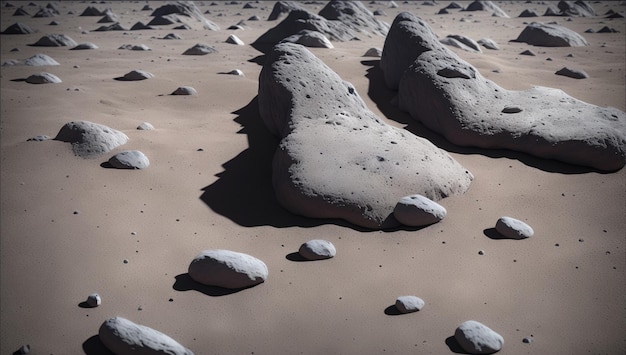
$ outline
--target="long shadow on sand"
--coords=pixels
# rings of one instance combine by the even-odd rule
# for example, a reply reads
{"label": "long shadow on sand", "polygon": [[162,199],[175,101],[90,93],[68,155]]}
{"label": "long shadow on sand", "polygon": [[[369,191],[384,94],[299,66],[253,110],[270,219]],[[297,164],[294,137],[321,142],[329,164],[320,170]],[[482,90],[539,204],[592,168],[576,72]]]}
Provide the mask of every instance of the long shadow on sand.
{"label": "long shadow on sand", "polygon": [[477,154],[493,158],[505,158],[514,159],[519,161],[526,165],[548,172],[568,174],[577,174],[593,172],[602,173],[607,173],[602,171],[588,167],[572,165],[554,160],[544,159],[532,156],[524,153],[502,149],[487,149],[472,147],[464,147],[455,145],[446,140],[443,136],[431,130],[419,122],[413,119],[407,112],[401,111],[398,107],[391,104],[392,99],[397,95],[397,91],[392,90],[387,88],[385,82],[383,73],[379,66],[380,60],[365,60],[360,63],[370,67],[367,71],[366,77],[369,79],[368,96],[374,101],[381,112],[389,119],[406,125],[405,129],[416,135],[427,139],[438,147],[449,152],[467,155]]}
{"label": "long shadow on sand", "polygon": [[239,292],[246,289],[251,288],[255,286],[246,287],[234,289],[229,289],[221,287],[215,286],[209,286],[201,284],[193,280],[189,274],[185,273],[186,274],[180,274],[175,277],[176,280],[172,288],[177,291],[187,291],[194,290],[202,293],[206,295],[216,297],[228,295]]}
{"label": "long shadow on sand", "polygon": [[446,344],[449,348],[451,352],[459,354],[469,354],[469,353],[463,350],[463,349],[457,341],[454,336],[451,336],[447,338],[446,337],[445,342]]}
{"label": "long shadow on sand", "polygon": [[258,101],[256,96],[248,105],[232,113],[239,115],[234,120],[243,127],[238,133],[247,135],[249,147],[238,155],[223,165],[224,171],[215,175],[220,178],[214,183],[203,188],[200,198],[210,208],[215,212],[228,218],[239,225],[247,227],[264,226],[272,226],[280,228],[291,227],[312,227],[327,224],[334,224],[348,227],[361,231],[370,231],[338,219],[312,219],[293,214],[278,204],[272,185],[272,162],[274,153],[277,148],[279,140],[269,132],[262,121],[258,109]]}
{"label": "long shadow on sand", "polygon": [[101,341],[98,335],[94,335],[89,338],[82,344],[83,350],[86,355],[114,355],[114,353],[107,349]]}

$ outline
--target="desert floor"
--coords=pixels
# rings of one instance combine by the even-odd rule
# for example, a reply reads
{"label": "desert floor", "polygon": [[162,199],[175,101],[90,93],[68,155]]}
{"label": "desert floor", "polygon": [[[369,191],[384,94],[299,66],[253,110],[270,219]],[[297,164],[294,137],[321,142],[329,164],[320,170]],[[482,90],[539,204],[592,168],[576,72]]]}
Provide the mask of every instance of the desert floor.
{"label": "desert floor", "polygon": [[[151,20],[150,11],[140,11],[146,2],[59,2],[60,16],[52,18],[14,17],[2,0],[1,28],[22,21],[40,32],[26,35],[0,35],[2,61],[46,53],[61,64],[49,67],[1,66],[0,354],[8,354],[29,343],[33,354],[107,354],[96,334],[105,319],[118,315],[161,331],[198,354],[444,354],[459,351],[449,340],[459,323],[474,318],[505,337],[502,354],[623,354],[626,350],[626,168],[609,174],[512,152],[456,147],[388,104],[394,94],[385,88],[376,58],[362,56],[369,47],[383,48],[384,36],[362,37],[360,41],[334,42],[335,49],[309,49],[346,80],[353,83],[369,108],[385,121],[425,137],[448,152],[476,176],[467,194],[442,200],[449,214],[442,222],[419,230],[369,231],[338,221],[316,220],[293,215],[277,204],[271,187],[271,159],[278,142],[262,124],[256,103],[261,52],[248,45],[279,21],[266,21],[274,2],[259,2],[253,10],[239,4],[195,2],[199,9],[222,29],[210,32],[191,20],[192,29],[178,31],[167,25],[157,30],[95,32],[100,17],[79,17],[87,6],[114,10],[124,27]],[[486,12],[457,12],[435,15],[449,1],[426,7],[421,1],[371,4],[369,10],[383,9],[387,15],[378,18],[390,24],[400,11],[409,11],[427,20],[440,37],[452,34],[494,39],[502,49],[478,54],[452,49],[487,77],[507,89],[525,89],[534,86],[556,87],[582,101],[626,110],[625,19],[543,17],[517,18],[523,9],[534,8],[541,16],[548,6],[537,2],[496,2],[511,18],[492,17]],[[101,166],[112,154],[89,160],[74,156],[68,143],[56,141],[33,142],[26,139],[43,134],[53,137],[66,122],[87,119],[125,132],[131,141],[114,151],[137,149],[149,156],[151,167],[141,170],[106,169]],[[267,282],[232,294],[199,287],[186,276],[188,263],[204,249],[228,249],[250,254],[266,262],[270,272]],[[591,46],[570,48],[545,48],[510,42],[532,21],[555,21],[585,36]],[[290,257],[304,241],[320,238],[330,240],[338,249],[336,258],[315,262],[296,262]],[[492,239],[491,231],[499,217],[506,215],[525,221],[533,227],[536,235],[526,240]],[[41,36],[54,33],[66,34],[79,43],[92,42],[100,49],[76,51],[63,47],[32,47]],[[401,295],[417,295],[427,303],[418,313],[394,315],[392,304]],[[20,80],[42,70],[58,75],[60,84],[32,85]],[[150,71],[155,78],[132,83],[113,80],[134,69]],[[181,53],[198,42],[214,46],[220,52],[204,56],[185,56]],[[586,70],[591,78],[579,80],[553,74],[564,66]],[[610,9],[624,12],[619,3],[606,1],[592,4],[600,16]],[[104,301],[97,309],[78,306],[96,291]],[[193,86],[198,96],[169,96],[178,86]],[[152,51],[119,50],[122,44],[146,44]],[[235,34],[246,43],[245,47],[224,43],[229,34]],[[621,33],[584,33],[589,27],[597,31],[606,24]],[[148,132],[135,129],[141,122],[150,122],[156,129]],[[37,9],[26,2],[13,2],[33,15]],[[171,32],[181,35],[183,40],[157,39]],[[220,74],[235,69],[243,70],[245,77]],[[245,30],[226,29],[244,19]],[[322,5],[302,4],[317,14]],[[527,49],[537,53],[534,57],[518,54]],[[155,9],[165,3],[148,2]],[[261,21],[246,21],[255,14]]]}

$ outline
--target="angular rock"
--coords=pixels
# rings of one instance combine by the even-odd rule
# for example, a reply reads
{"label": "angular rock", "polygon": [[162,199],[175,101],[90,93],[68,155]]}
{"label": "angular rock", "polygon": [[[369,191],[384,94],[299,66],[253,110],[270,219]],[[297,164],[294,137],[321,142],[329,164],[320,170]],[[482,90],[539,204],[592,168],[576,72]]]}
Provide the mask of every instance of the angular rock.
{"label": "angular rock", "polygon": [[496,42],[493,40],[489,38],[485,38],[478,40],[477,43],[488,49],[494,50],[498,50],[500,49]]}
{"label": "angular rock", "polygon": [[281,139],[273,161],[273,185],[279,203],[293,213],[314,218],[340,218],[360,226],[377,229],[399,225],[392,215],[398,196],[405,196],[410,193],[418,193],[435,200],[464,193],[473,179],[472,175],[445,152],[428,141],[403,130],[386,124],[365,106],[364,102],[350,83],[346,82],[304,47],[289,43],[280,43],[269,53],[260,75],[258,96],[260,115],[268,129]]}
{"label": "angular rock", "polygon": [[531,17],[538,17],[538,15],[534,10],[530,9],[526,9],[522,11],[518,17],[524,18]]}
{"label": "angular rock", "polygon": [[306,47],[325,48],[335,48],[325,35],[317,31],[303,30],[295,34],[285,38],[280,42],[287,42],[294,43],[302,45]]}
{"label": "angular rock", "polygon": [[463,350],[471,354],[491,354],[501,350],[504,343],[504,340],[502,336],[483,324],[473,320],[468,320],[457,327],[454,337]]}
{"label": "angular rock", "polygon": [[99,32],[114,31],[127,31],[127,29],[120,24],[119,23],[115,23],[107,26],[103,26],[99,27],[93,31]]}
{"label": "angular rock", "polygon": [[573,69],[565,67],[556,72],[555,74],[565,76],[576,79],[584,79],[589,77],[589,76],[585,71],[578,69]]}
{"label": "angular rock", "polygon": [[127,81],[137,81],[149,79],[154,77],[154,75],[153,74],[146,71],[140,70],[133,70],[133,71],[126,73],[122,78],[122,80]]}
{"label": "angular rock", "polygon": [[296,2],[292,1],[277,1],[274,5],[272,10],[268,18],[268,21],[273,21],[278,19],[282,14],[287,13],[293,10],[303,10],[303,8],[299,6]]}
{"label": "angular rock", "polygon": [[113,13],[107,13],[96,23],[112,23],[119,22],[119,16]]}
{"label": "angular rock", "polygon": [[86,301],[86,304],[90,307],[97,307],[101,305],[101,298],[99,294],[98,293],[94,293],[89,295]]}
{"label": "angular rock", "polygon": [[447,212],[445,208],[439,204],[422,195],[411,195],[402,198],[399,200],[394,209],[394,217],[401,223],[408,226],[412,226],[416,227],[420,226],[424,226],[436,223],[442,220],[446,216]]}
{"label": "angular rock", "polygon": [[30,16],[30,15],[27,11],[22,8],[17,8],[15,12],[14,12],[12,16]]}
{"label": "angular rock", "polygon": [[424,307],[425,303],[422,299],[416,296],[401,296],[396,299],[395,305],[399,312],[404,314],[409,313],[420,311]]}
{"label": "angular rock", "polygon": [[363,56],[366,57],[381,57],[382,55],[382,50],[379,48],[371,48],[367,50]]}
{"label": "angular rock", "polygon": [[88,158],[106,153],[119,146],[124,144],[128,141],[128,137],[123,133],[107,126],[86,121],[74,121],[65,124],[58,133],[54,139],[55,140],[71,143],[74,154],[81,157]]}
{"label": "angular rock", "polygon": [[186,55],[205,55],[218,52],[216,48],[207,45],[201,44],[197,44],[192,47],[188,49],[184,52],[181,54]]}
{"label": "angular rock", "polygon": [[349,1],[331,0],[318,14],[330,21],[338,21],[345,25],[349,28],[356,32],[361,32],[367,35],[373,34],[381,36],[385,36],[390,28],[388,24],[375,18],[372,12],[367,9],[360,1]]}
{"label": "angular rock", "polygon": [[197,282],[210,286],[216,286],[231,289],[236,289],[250,287],[263,282],[268,278],[268,270],[266,264],[260,260],[250,255],[233,251],[216,249],[218,250],[205,250],[195,257],[189,266],[188,271],[190,277]]}
{"label": "angular rock", "polygon": [[18,22],[16,23],[11,25],[6,28],[2,33],[3,34],[28,34],[36,32],[29,26],[25,24]]}
{"label": "angular rock", "polygon": [[90,6],[89,6],[78,16],[91,16],[95,17],[102,16],[103,14],[103,12],[94,7]]}
{"label": "angular rock", "polygon": [[586,46],[590,44],[579,34],[565,27],[553,24],[546,24],[533,22],[525,27],[525,28],[514,41],[517,42],[524,42],[531,45],[549,47],[563,47]]}
{"label": "angular rock", "polygon": [[71,50],[85,50],[94,49],[98,49],[98,46],[90,42],[84,42],[86,43],[81,43],[72,48],[69,49]]}
{"label": "angular rock", "polygon": [[201,12],[192,1],[178,1],[163,5],[153,11],[151,15],[155,17],[162,16],[166,16],[172,14],[181,15],[186,17],[195,19],[202,24],[204,29],[215,31],[217,31],[221,28],[218,25],[209,20],[205,18]]}
{"label": "angular rock", "polygon": [[157,28],[149,25],[147,25],[145,24],[140,21],[137,21],[130,29],[131,31],[142,30],[152,30]]}
{"label": "angular rock", "polygon": [[54,11],[54,10],[47,8],[40,8],[35,15],[31,16],[34,18],[44,18],[57,16],[59,13]]}
{"label": "angular rock", "polygon": [[561,0],[557,5],[563,16],[582,17],[595,17],[596,13],[592,6],[586,1],[576,0],[578,1],[567,1]]}
{"label": "angular rock", "polygon": [[170,94],[172,95],[197,95],[197,92],[195,88],[188,86],[180,86],[182,87],[178,87],[175,91]]}
{"label": "angular rock", "polygon": [[479,44],[475,41],[468,37],[463,36],[459,35],[449,35],[445,38],[439,41],[444,44],[453,46],[467,51],[474,52],[482,53]]}
{"label": "angular rock", "polygon": [[230,44],[241,45],[245,45],[245,43],[239,38],[236,35],[232,34],[226,39],[226,41],[225,42]]}
{"label": "angular rock", "polygon": [[31,46],[45,46],[50,47],[71,46],[75,46],[78,44],[74,40],[67,36],[62,34],[51,34],[42,37],[35,43]]}
{"label": "angular rock", "polygon": [[533,236],[534,232],[531,226],[517,219],[510,217],[501,217],[497,222],[495,227],[496,231],[506,238],[515,239],[524,239]]}
{"label": "angular rock", "polygon": [[146,25],[151,26],[161,26],[174,24],[178,23],[182,23],[182,22],[179,17],[174,14],[169,15],[157,16],[156,16]]}
{"label": "angular rock", "polygon": [[304,258],[308,260],[320,260],[332,258],[336,255],[336,248],[331,242],[326,240],[314,239],[302,244],[299,249],[299,254]]}
{"label": "angular rock", "polygon": [[135,323],[127,319],[120,317],[116,317],[105,320],[99,329],[99,339],[109,350],[116,354],[146,354],[193,355],[192,351],[186,348],[169,336],[149,327]]}
{"label": "angular rock", "polygon": [[[626,164],[626,113],[614,108],[603,108],[577,100],[560,90],[542,87],[536,87],[523,91],[507,90],[486,79],[472,66],[440,43],[430,26],[416,16],[408,13],[401,13],[396,18],[386,39],[380,65],[387,84],[391,89],[398,89],[398,102],[399,108],[410,113],[412,117],[443,136],[453,144],[491,149],[506,149],[523,152],[540,157],[610,171],[619,169]],[[501,112],[507,106],[516,106],[519,110],[515,113]]]}
{"label": "angular rock", "polygon": [[120,169],[145,169],[150,165],[149,160],[145,154],[140,151],[134,150],[130,151],[124,151],[117,154],[110,158],[108,162],[112,167]]}
{"label": "angular rock", "polygon": [[493,16],[505,18],[509,18],[509,15],[499,7],[491,1],[480,1],[476,0],[468,5],[463,11],[491,11]]}
{"label": "angular rock", "polygon": [[619,31],[613,28],[611,28],[607,26],[603,26],[600,30],[597,31],[597,33],[619,33]]}
{"label": "angular rock", "polygon": [[169,39],[167,40],[176,39],[182,39],[182,37],[177,34],[173,33],[170,33],[161,38],[164,39]]}
{"label": "angular rock", "polygon": [[524,50],[524,51],[520,53],[520,55],[535,56],[537,55],[532,51],[530,50]]}
{"label": "angular rock", "polygon": [[62,81],[61,79],[54,75],[50,73],[45,72],[41,72],[41,73],[34,74],[29,76],[26,80],[27,83],[34,84],[61,83]]}

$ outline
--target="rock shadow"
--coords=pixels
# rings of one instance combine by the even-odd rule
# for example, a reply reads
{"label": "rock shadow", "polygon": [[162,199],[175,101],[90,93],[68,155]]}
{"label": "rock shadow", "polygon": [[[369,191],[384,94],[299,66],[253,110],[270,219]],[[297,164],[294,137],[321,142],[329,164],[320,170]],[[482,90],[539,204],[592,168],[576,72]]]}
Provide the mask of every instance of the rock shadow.
{"label": "rock shadow", "polygon": [[489,238],[495,240],[500,240],[511,239],[509,238],[508,238],[499,233],[495,228],[488,228],[483,230],[483,234]]}
{"label": "rock shadow", "polygon": [[469,354],[468,352],[464,351],[460,345],[457,341],[454,336],[451,336],[445,339],[445,343],[449,348],[451,352],[458,354]]}
{"label": "rock shadow", "polygon": [[395,305],[395,304],[388,306],[384,311],[385,314],[389,316],[395,316],[402,315],[402,314]]}
{"label": "rock shadow", "polygon": [[190,291],[192,290],[203,293],[203,294],[214,297],[218,297],[233,294],[258,285],[255,285],[248,287],[234,289],[230,289],[216,286],[209,286],[201,284],[193,280],[188,273],[184,273],[179,275],[175,277],[176,280],[172,288],[177,291]]}
{"label": "rock shadow", "polygon": [[98,335],[93,335],[85,341],[82,345],[83,350],[86,355],[114,355],[114,353],[109,350],[100,340]]}
{"label": "rock shadow", "polygon": [[288,260],[295,262],[305,262],[314,261],[305,258],[298,252],[293,252],[288,254],[284,257]]}
{"label": "rock shadow", "polygon": [[473,147],[464,147],[453,144],[446,140],[445,137],[431,130],[418,121],[413,119],[408,113],[401,110],[397,106],[392,104],[392,100],[397,96],[397,91],[392,90],[387,87],[384,79],[384,75],[380,66],[380,60],[362,60],[361,64],[368,67],[366,76],[369,80],[368,95],[373,102],[375,102],[380,111],[389,119],[405,125],[406,130],[418,136],[428,140],[438,147],[448,152],[456,153],[466,155],[472,155],[477,154],[493,158],[504,158],[515,159],[528,166],[536,168],[546,172],[568,174],[579,174],[593,172],[601,174],[612,173],[588,167],[573,165],[558,161],[536,157],[525,153],[504,149],[488,149]]}

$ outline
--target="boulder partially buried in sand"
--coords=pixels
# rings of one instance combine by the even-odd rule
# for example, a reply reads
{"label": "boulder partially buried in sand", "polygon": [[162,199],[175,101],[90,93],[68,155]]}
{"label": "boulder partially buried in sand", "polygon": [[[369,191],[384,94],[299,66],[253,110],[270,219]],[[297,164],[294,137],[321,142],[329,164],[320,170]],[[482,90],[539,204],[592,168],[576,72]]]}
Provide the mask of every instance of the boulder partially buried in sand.
{"label": "boulder partially buried in sand", "polygon": [[549,47],[565,47],[586,46],[590,44],[580,34],[560,25],[550,24],[546,24],[535,22],[530,23],[525,28],[514,41],[517,42],[524,42],[531,45]]}
{"label": "boulder partially buried in sand", "polygon": [[576,99],[557,89],[538,87],[523,91],[507,90],[486,79],[472,66],[440,43],[428,24],[416,16],[406,12],[397,15],[386,39],[380,64],[387,84],[391,89],[398,89],[398,106],[429,128],[441,134],[449,141],[458,145],[494,149],[506,149],[524,152],[536,156],[608,171],[620,169],[626,164],[626,113],[614,108],[602,108]]}
{"label": "boulder partially buried in sand", "polygon": [[149,327],[135,323],[127,319],[120,317],[114,317],[107,320],[100,326],[98,335],[101,342],[111,351],[116,354],[159,354],[182,355],[193,355],[192,351],[186,348],[169,336]]}
{"label": "boulder partially buried in sand", "polygon": [[208,286],[216,286],[231,289],[237,289],[251,287],[263,282],[268,278],[268,269],[265,263],[258,259],[248,254],[225,250],[215,249],[217,250],[205,250],[193,259],[188,269],[189,276],[195,281]]}
{"label": "boulder partially buried in sand", "polygon": [[2,33],[3,34],[28,34],[36,32],[29,26],[25,24],[18,22],[16,23],[11,25],[6,28]]}
{"label": "boulder partially buried in sand", "polygon": [[133,71],[127,73],[123,76],[115,79],[125,81],[137,81],[149,79],[154,77],[155,76],[151,73],[143,70],[131,70]]}
{"label": "boulder partially buried in sand", "polygon": [[150,163],[148,158],[143,152],[135,150],[130,151],[124,151],[116,154],[107,161],[113,167],[119,169],[144,169],[148,167]]}
{"label": "boulder partially buried in sand", "polygon": [[491,354],[500,351],[504,343],[504,340],[502,336],[483,324],[473,320],[468,320],[457,327],[454,337],[463,350],[464,350],[470,354]]}
{"label": "boulder partially buried in sand", "polygon": [[514,218],[505,216],[498,219],[498,220],[495,226],[496,231],[506,238],[515,239],[525,239],[530,237],[534,235],[534,232],[531,226],[530,226],[524,222]]}
{"label": "boulder partially buried in sand", "polygon": [[218,25],[209,20],[205,18],[201,12],[192,1],[177,1],[175,2],[167,3],[154,10],[151,16],[157,17],[161,17],[173,14],[176,15],[181,15],[190,18],[194,19],[201,23],[204,29],[215,31],[217,31],[221,28]]}
{"label": "boulder partially buried in sand", "polygon": [[51,35],[46,35],[40,38],[36,43],[32,44],[32,46],[45,46],[50,47],[71,46],[75,46],[78,44],[74,40],[67,36],[63,34],[49,34]]}
{"label": "boulder partially buried in sand", "polygon": [[65,124],[54,139],[60,141],[72,143],[72,149],[75,155],[87,158],[92,157],[106,153],[119,146],[124,144],[128,141],[128,137],[123,133],[107,126],[86,121],[74,121]]}
{"label": "boulder partially buried in sand", "polygon": [[336,249],[334,245],[329,241],[320,239],[314,239],[306,242],[301,245],[298,252],[304,259],[311,260],[320,260],[332,258],[336,255]]}
{"label": "boulder partially buried in sand", "polygon": [[216,51],[218,50],[213,47],[203,44],[197,44],[187,50],[181,54],[185,55],[205,55],[218,52]]}
{"label": "boulder partially buried in sand", "polygon": [[273,163],[273,184],[278,202],[293,213],[313,218],[341,218],[360,226],[377,229],[400,225],[391,213],[399,199],[410,194],[420,194],[434,200],[464,193],[473,179],[472,175],[444,151],[429,142],[406,131],[386,124],[365,106],[364,102],[350,83],[344,81],[333,71],[304,47],[289,43],[280,43],[269,53],[260,75],[258,100],[261,117],[270,131],[281,138]]}
{"label": "boulder partially buried in sand", "polygon": [[45,72],[41,72],[41,73],[34,74],[29,76],[25,81],[28,83],[33,84],[37,84],[60,83],[63,81],[55,75],[50,73]]}

